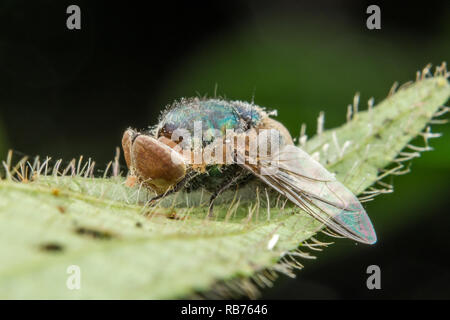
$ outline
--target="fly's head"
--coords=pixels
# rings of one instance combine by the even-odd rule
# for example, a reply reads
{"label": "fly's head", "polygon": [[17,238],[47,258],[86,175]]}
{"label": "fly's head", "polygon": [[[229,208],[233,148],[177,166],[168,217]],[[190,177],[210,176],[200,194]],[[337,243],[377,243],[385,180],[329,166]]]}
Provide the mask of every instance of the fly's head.
{"label": "fly's head", "polygon": [[127,129],[124,134],[122,140],[122,145],[126,162],[130,172],[130,177],[135,178],[146,186],[154,191],[158,194],[163,194],[186,176],[186,166],[184,158],[177,152],[173,148],[175,143],[163,136],[157,139],[149,135],[140,133],[131,129]]}

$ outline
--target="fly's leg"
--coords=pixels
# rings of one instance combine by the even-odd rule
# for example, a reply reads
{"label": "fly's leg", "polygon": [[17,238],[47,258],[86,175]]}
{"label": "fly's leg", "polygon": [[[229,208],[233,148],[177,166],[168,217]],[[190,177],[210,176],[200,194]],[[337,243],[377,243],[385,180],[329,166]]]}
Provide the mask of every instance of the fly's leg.
{"label": "fly's leg", "polygon": [[158,195],[149,200],[149,203],[152,204],[156,201],[165,197],[171,194],[176,192],[174,188],[169,190],[164,193]]}
{"label": "fly's leg", "polygon": [[214,216],[213,213],[214,202],[217,197],[223,192],[227,189],[229,188],[242,176],[243,172],[241,172],[241,173],[224,182],[212,195],[210,198],[209,204],[208,217],[210,218]]}
{"label": "fly's leg", "polygon": [[161,199],[178,191],[184,188],[187,183],[192,177],[188,176],[186,176],[175,185],[170,189],[164,193],[158,195],[150,199],[149,203],[152,204],[157,200]]}

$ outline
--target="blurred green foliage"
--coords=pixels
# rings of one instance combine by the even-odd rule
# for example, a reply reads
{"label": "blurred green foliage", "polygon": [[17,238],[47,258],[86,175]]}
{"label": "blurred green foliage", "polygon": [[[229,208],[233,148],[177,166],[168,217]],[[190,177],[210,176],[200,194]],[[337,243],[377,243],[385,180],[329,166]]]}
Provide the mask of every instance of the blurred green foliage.
{"label": "blurred green foliage", "polygon": [[4,129],[4,126],[2,122],[2,119],[0,119],[0,159],[4,159],[6,156],[7,149],[6,138],[6,133]]}

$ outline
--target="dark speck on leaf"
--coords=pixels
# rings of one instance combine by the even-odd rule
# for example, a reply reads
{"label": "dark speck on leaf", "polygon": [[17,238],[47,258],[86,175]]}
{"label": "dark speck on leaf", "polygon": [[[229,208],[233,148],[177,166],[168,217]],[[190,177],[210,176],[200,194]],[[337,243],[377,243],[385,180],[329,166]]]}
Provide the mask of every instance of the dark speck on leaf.
{"label": "dark speck on leaf", "polygon": [[41,244],[40,247],[41,250],[47,252],[62,252],[64,249],[65,248],[61,245],[57,243],[44,243],[46,244]]}
{"label": "dark speck on leaf", "polygon": [[390,125],[394,120],[390,118],[386,118],[383,122],[384,125]]}
{"label": "dark speck on leaf", "polygon": [[113,238],[113,236],[110,232],[106,231],[97,230],[83,227],[78,227],[75,231],[78,235],[87,236],[95,239],[102,240],[108,240],[112,238]]}

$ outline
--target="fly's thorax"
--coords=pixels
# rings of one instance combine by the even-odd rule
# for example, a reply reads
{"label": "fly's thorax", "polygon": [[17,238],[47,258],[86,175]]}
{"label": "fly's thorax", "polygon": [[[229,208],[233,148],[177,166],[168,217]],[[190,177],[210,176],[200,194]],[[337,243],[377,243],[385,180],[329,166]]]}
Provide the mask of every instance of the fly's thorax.
{"label": "fly's thorax", "polygon": [[157,136],[163,135],[170,139],[176,130],[180,131],[184,131],[192,137],[200,130],[204,133],[209,129],[215,129],[220,130],[224,128],[235,128],[239,127],[239,117],[232,108],[229,108],[227,104],[206,100],[192,99],[184,99],[179,102],[175,102],[162,116],[158,125]]}
{"label": "fly's thorax", "polygon": [[191,144],[198,138],[204,146],[211,143],[220,135],[225,136],[227,130],[241,131],[245,131],[259,124],[265,116],[264,110],[255,105],[237,101],[228,101],[217,99],[209,99],[203,100],[195,98],[193,99],[183,99],[169,107],[163,114],[156,129],[156,137],[164,136],[178,143],[182,140],[186,143],[187,139]]}

